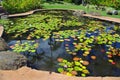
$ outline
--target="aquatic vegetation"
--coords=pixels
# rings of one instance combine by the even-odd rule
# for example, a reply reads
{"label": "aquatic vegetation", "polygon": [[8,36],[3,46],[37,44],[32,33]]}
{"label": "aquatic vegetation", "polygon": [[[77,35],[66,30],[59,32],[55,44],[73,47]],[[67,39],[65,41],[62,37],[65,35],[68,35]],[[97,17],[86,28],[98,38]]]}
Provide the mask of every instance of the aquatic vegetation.
{"label": "aquatic vegetation", "polygon": [[[103,53],[106,54],[107,58],[108,56],[108,62],[109,62],[113,65],[114,65],[119,61],[115,61],[114,58],[115,56],[119,56],[120,54],[120,50],[119,52],[120,47],[118,47],[114,44],[120,43],[120,35],[116,32],[118,28],[108,27],[102,26],[102,24],[96,22],[97,24],[96,26],[95,22],[90,22],[87,27],[84,28],[86,29],[80,28],[82,29],[76,30],[78,31],[73,33],[75,34],[69,33],[74,31],[75,30],[71,31],[67,30],[65,30],[69,32],[67,32],[63,33],[65,32],[60,33],[60,31],[58,32],[60,36],[62,36],[66,38],[68,37],[67,41],[68,40],[69,40],[67,44],[65,42],[65,48],[67,53],[73,55],[73,56],[77,56],[79,58],[73,58],[73,61],[67,61],[72,64],[74,63],[74,61],[79,61],[76,63],[81,64],[81,61],[78,60],[81,58],[83,58],[80,60],[85,60],[85,62],[90,55],[90,57],[92,60],[96,60],[97,56],[96,58],[95,54],[93,55],[90,54],[93,54],[92,51],[93,50],[98,48],[102,54]],[[74,76],[74,74],[72,74],[72,71],[75,71],[77,73],[82,73],[80,74],[75,74],[78,76],[86,76],[86,74],[85,74],[80,71],[73,68],[71,69],[71,72],[67,70],[69,68],[64,68],[65,65],[68,66],[66,60],[66,64],[63,60],[63,62],[58,61],[60,62],[60,66],[64,67],[59,70],[58,68],[58,72],[71,76]],[[89,64],[88,60],[85,65],[84,63],[84,66],[89,65]],[[71,49],[70,46],[74,45],[73,46],[75,47]],[[77,65],[72,65],[72,67],[75,67]],[[64,65],[61,65],[61,63],[64,63]],[[69,39],[70,37],[71,35],[71,38],[73,39]],[[68,36],[66,35],[70,35],[70,36]],[[66,39],[63,40],[66,41]],[[72,45],[70,44],[71,42],[72,44]],[[68,34],[65,34],[66,33]],[[104,48],[105,47],[107,48]],[[83,66],[83,63],[82,64]]]}
{"label": "aquatic vegetation", "polygon": [[21,37],[26,39],[30,39],[44,37],[46,39],[48,39],[51,33],[51,32],[61,29],[65,27],[71,27],[80,26],[81,24],[82,23],[78,21],[78,19],[72,16],[67,16],[66,14],[67,18],[65,18],[66,20],[63,19],[65,15],[64,16],[60,16],[51,14],[50,15],[46,14],[48,15],[44,14],[34,14],[32,15],[31,15],[25,18],[16,18],[9,20],[11,19],[7,20],[9,19],[5,20],[0,20],[0,23],[4,26],[6,34],[11,34],[11,38],[16,38]]}
{"label": "aquatic vegetation", "polygon": [[39,44],[34,41],[26,41],[28,42],[17,41],[15,45],[14,44],[12,48],[14,52],[20,53],[23,52],[21,53],[26,52],[31,53],[35,53],[38,46],[38,45]]}
{"label": "aquatic vegetation", "polygon": [[67,61],[66,59],[58,58],[59,63],[60,61],[59,65],[63,67],[58,68],[58,72],[63,73],[61,74],[65,74],[69,76],[76,76],[81,74],[82,77],[83,75],[83,77],[87,75],[88,73],[89,75],[89,72],[86,67],[85,65],[84,67],[84,63],[82,62],[84,62],[81,58],[75,57],[74,56],[73,61]]}
{"label": "aquatic vegetation", "polygon": [[[5,31],[7,35],[8,33],[14,39],[18,38],[31,39],[41,38],[45,39],[49,39],[53,41],[54,41],[52,47],[54,47],[54,43],[58,42],[63,43],[66,51],[70,56],[71,54],[71,59],[58,58],[59,65],[58,72],[71,76],[82,76],[84,77],[90,75],[90,72],[87,66],[88,66],[92,63],[88,60],[94,61],[98,58],[97,54],[100,53],[107,57],[106,60],[107,61],[111,63],[111,65],[119,64],[118,63],[118,61],[114,58],[119,57],[120,57],[120,45],[119,47],[120,41],[120,36],[119,34],[120,26],[115,26],[117,25],[112,26],[106,25],[107,26],[103,26],[103,23],[99,21],[87,20],[87,23],[80,22],[80,19],[70,15],[58,15],[49,13],[47,14],[36,14],[28,16],[25,18],[15,18],[11,20],[0,20],[0,23],[5,27]],[[13,46],[14,51],[23,52],[25,51],[32,52],[34,53],[36,49],[37,44],[32,44],[32,46],[31,47],[31,43],[22,43],[18,42],[15,46],[14,48]]]}

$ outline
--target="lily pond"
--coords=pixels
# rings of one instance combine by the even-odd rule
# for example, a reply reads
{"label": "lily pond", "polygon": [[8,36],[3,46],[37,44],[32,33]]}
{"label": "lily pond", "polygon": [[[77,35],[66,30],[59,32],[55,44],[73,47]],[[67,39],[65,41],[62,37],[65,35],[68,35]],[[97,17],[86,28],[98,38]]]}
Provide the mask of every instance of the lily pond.
{"label": "lily pond", "polygon": [[120,26],[118,25],[113,24],[109,23],[81,17],[81,16],[74,15],[70,12],[68,11],[51,11],[47,12],[44,11],[40,12],[36,12],[35,14],[29,15],[25,17],[21,17],[5,19],[1,19],[0,22],[4,27],[5,28],[5,32],[3,36],[5,40],[7,40],[9,47],[10,45],[10,50],[22,54],[26,56],[28,60],[28,62],[27,66],[31,67],[38,70],[46,70],[52,72],[57,72],[70,76],[84,76],[82,77],[89,76],[120,76]]}

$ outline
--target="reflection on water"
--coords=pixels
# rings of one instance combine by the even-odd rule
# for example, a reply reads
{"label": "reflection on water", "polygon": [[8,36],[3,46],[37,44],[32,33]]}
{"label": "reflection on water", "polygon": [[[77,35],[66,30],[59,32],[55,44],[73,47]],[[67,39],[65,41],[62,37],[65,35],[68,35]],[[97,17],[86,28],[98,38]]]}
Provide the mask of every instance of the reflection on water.
{"label": "reflection on water", "polygon": [[[55,71],[56,73],[58,66],[57,58],[60,57],[62,57],[67,59],[71,59],[72,57],[71,55],[67,53],[65,49],[65,45],[66,43],[70,45],[69,47],[72,49],[73,49],[72,40],[73,40],[71,37],[69,42],[65,41],[61,42],[59,42],[54,41],[54,38],[52,41],[51,39],[45,40],[41,39],[37,40],[34,40],[40,43],[38,48],[37,49],[37,54],[33,53],[31,53],[25,57],[29,58],[28,59],[28,66],[36,69],[40,70]],[[116,58],[117,62],[116,65],[114,65],[110,64],[107,60],[108,59],[106,55],[106,54],[101,53],[100,49],[98,49],[99,47],[98,48],[96,47],[93,51],[91,55],[93,54],[98,58],[95,60],[91,60],[89,55],[87,58],[87,60],[90,62],[90,66],[89,64],[88,68],[90,72],[90,76],[120,76],[120,57],[118,57]],[[17,42],[15,41],[15,40],[8,43],[10,46],[15,44]],[[25,40],[20,41],[23,42],[27,40]]]}
{"label": "reflection on water", "polygon": [[[40,39],[35,41],[38,41],[40,43],[38,48],[37,49],[37,53],[40,55],[38,55],[35,53],[29,53],[29,56],[27,56],[28,58],[28,66],[29,66],[36,69],[48,70],[50,71],[53,70],[51,71],[56,71],[57,65],[58,61],[57,63],[57,58],[60,57],[65,56],[63,57],[67,57],[71,56],[67,54],[64,47],[64,43],[58,42],[54,43],[53,45],[51,44],[49,38],[48,40],[47,40]],[[17,41],[13,41],[9,42],[9,44],[10,46],[15,44],[16,42]],[[26,41],[27,40],[23,40],[22,42]],[[21,54],[23,54],[22,52]]]}
{"label": "reflection on water", "polygon": [[[58,38],[56,39],[50,38],[46,40],[44,40],[41,38],[37,40],[33,40],[38,43],[39,43],[39,45],[37,49],[36,48],[36,53],[30,53],[24,52],[26,53],[20,53],[24,55],[28,58],[28,66],[39,70],[44,70],[57,72],[57,68],[59,67],[57,60],[60,57],[64,58],[68,60],[72,60],[73,56],[73,55],[67,53],[66,47],[67,45],[67,49],[68,47],[70,51],[74,50],[75,48],[73,44],[75,42],[74,40],[78,38],[69,37],[66,41],[62,36],[62,38],[60,42]],[[102,45],[95,45],[90,52],[90,54],[84,58],[87,59],[86,60],[87,62],[88,60],[90,64],[87,67],[87,68],[90,72],[89,76],[120,76],[120,56],[114,56],[112,57],[113,59],[116,63],[117,64],[113,65],[109,62],[108,63],[108,58],[106,52],[103,52],[108,50],[108,48],[107,46],[103,44],[104,45],[100,44]],[[88,39],[91,36],[98,36],[100,34],[98,29],[95,29],[97,30],[90,33],[89,32],[85,34],[87,37]],[[105,31],[107,33],[113,29],[114,25],[110,25],[102,24],[105,26],[110,26],[106,28]],[[116,43],[112,43],[112,46],[119,49],[120,47],[120,43],[114,42]],[[83,50],[78,50],[76,55],[83,58],[85,57],[83,56],[80,55],[83,55],[83,52],[80,52]],[[8,43],[10,47],[16,43],[16,40],[13,40]],[[95,60],[91,59],[92,54],[93,55],[97,57]],[[80,31],[82,30],[76,30],[77,34],[80,35]],[[26,40],[21,40],[21,43],[28,41]],[[114,34],[114,30],[111,34],[111,35]],[[55,37],[55,35],[52,35],[51,33],[51,35]],[[93,45],[92,43],[91,45]],[[104,51],[101,51],[102,50]]]}

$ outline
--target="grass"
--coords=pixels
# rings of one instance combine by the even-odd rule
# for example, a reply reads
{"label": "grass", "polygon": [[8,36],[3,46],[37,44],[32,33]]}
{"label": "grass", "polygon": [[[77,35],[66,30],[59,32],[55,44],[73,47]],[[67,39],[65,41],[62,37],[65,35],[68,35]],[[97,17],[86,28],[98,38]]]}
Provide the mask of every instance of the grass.
{"label": "grass", "polygon": [[86,11],[88,13],[93,12],[97,12],[101,14],[103,16],[111,17],[116,18],[120,18],[120,9],[119,11],[119,15],[108,15],[107,16],[106,11],[98,10],[91,8],[88,9],[87,7],[80,5],[76,5],[69,3],[62,3],[64,4],[60,3],[44,3],[42,4],[43,8],[48,9],[69,9],[82,10]]}

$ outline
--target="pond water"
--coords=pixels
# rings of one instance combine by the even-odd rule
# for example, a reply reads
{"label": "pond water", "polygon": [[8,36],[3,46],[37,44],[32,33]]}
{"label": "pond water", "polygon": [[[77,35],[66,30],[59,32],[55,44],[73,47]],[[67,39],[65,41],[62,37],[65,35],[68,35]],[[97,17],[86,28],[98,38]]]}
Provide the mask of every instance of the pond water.
{"label": "pond water", "polygon": [[[63,37],[59,38],[54,38],[55,35],[52,36],[52,37],[46,40],[45,40],[42,38],[34,40],[20,40],[21,44],[28,41],[34,41],[35,43],[39,43],[38,48],[36,48],[36,53],[28,52],[25,53],[23,52],[20,53],[24,55],[28,58],[28,66],[38,70],[46,70],[52,72],[59,72],[56,70],[60,67],[58,62],[57,59],[60,58],[64,58],[69,60],[73,58],[73,55],[69,54],[68,53],[70,52],[65,49],[68,48],[71,50],[71,51],[75,49],[74,45],[74,41],[76,41],[77,40],[73,37],[70,37],[66,39],[66,38],[64,39]],[[101,45],[99,45],[95,46],[91,51],[91,54],[88,55],[86,59],[90,63],[87,67],[87,68],[90,72],[91,73],[87,76],[120,76],[120,57],[118,56],[114,57],[114,61],[115,60],[117,64],[114,64],[114,65],[108,62],[108,58],[109,59],[105,53],[106,52],[100,51],[103,50],[107,50],[107,47],[105,45],[99,46]],[[19,40],[13,40],[8,43],[10,47],[11,46],[12,46],[16,44]],[[77,52],[76,56],[82,57],[83,53],[84,52],[78,51]],[[116,45],[113,47],[120,48],[120,43],[115,43],[111,45]],[[93,55],[97,57],[97,59],[95,60],[91,59],[92,54]],[[90,34],[93,35],[97,35],[96,33],[94,34]],[[88,34],[87,36],[89,36]],[[79,31],[78,32],[79,34]]]}
{"label": "pond water", "polygon": [[[41,70],[45,70],[50,71],[57,72],[57,68],[59,67],[57,59],[58,58],[60,57],[70,59],[72,58],[72,56],[66,52],[65,47],[66,42],[67,44],[72,45],[68,47],[73,48],[73,46],[72,42],[73,38],[70,38],[71,41],[58,42],[54,43],[54,46],[52,46],[48,43],[50,43],[50,40],[44,40],[42,39],[34,40],[40,43],[38,48],[37,49],[37,53],[39,53],[39,55],[35,53],[25,53],[27,54],[22,53],[20,53],[25,55],[28,54],[30,55],[27,55],[28,59],[28,66],[33,68],[36,69]],[[108,59],[106,55],[101,52],[98,51],[100,50],[96,50],[91,54],[93,54],[98,58],[95,60],[90,59],[90,55],[89,55],[87,60],[91,63],[90,64],[88,67],[88,70],[90,70],[90,72],[89,76],[120,76],[120,57],[118,58],[117,56],[117,60],[118,64],[117,65],[113,65],[108,62],[107,59]],[[16,42],[16,40],[14,40],[7,43],[11,46],[14,45]],[[22,40],[22,42],[24,42],[27,40]],[[119,47],[120,44],[118,44],[119,48],[120,46]]]}
{"label": "pond water", "polygon": [[37,13],[33,15],[27,16],[25,19],[24,17],[20,18],[15,18],[5,21],[0,21],[5,27],[5,33],[3,37],[7,37],[8,43],[11,49],[12,50],[16,52],[20,53],[24,55],[28,58],[28,66],[39,70],[46,70],[52,72],[59,72],[63,74],[77,76],[120,76],[120,26],[118,25],[113,25],[111,24],[84,18],[81,17],[79,18],[72,15],[68,12],[59,12],[52,11],[54,12],[46,13]]}

